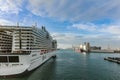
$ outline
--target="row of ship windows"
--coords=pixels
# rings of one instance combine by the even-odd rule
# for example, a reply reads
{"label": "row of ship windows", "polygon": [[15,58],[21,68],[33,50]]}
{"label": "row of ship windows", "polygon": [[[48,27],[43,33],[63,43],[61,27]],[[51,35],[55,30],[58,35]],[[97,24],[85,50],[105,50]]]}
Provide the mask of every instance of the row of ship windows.
{"label": "row of ship windows", "polygon": [[31,33],[33,31],[27,31],[21,30],[17,31],[19,30],[15,31],[15,33],[18,33],[20,32],[23,33],[21,32],[26,33]]}
{"label": "row of ship windows", "polygon": [[31,34],[38,35],[42,35],[46,33],[42,31],[39,32],[33,31],[20,31],[22,32],[16,31],[15,34],[20,34],[18,33],[25,34]]}
{"label": "row of ship windows", "polygon": [[[33,42],[28,42],[26,43],[26,42],[23,42],[21,43],[22,44],[22,46],[30,46],[31,44],[32,46],[37,46],[38,45],[38,46],[41,46],[44,45],[44,46],[48,46],[53,44],[41,43],[40,44],[39,43],[35,43],[33,44]],[[12,43],[6,43],[6,44],[2,44],[2,43],[0,43],[0,46],[11,46],[12,45]],[[15,42],[15,45],[16,47],[19,46],[19,42]],[[39,45],[38,44],[39,44]]]}
{"label": "row of ship windows", "polygon": [[[21,43],[25,43],[23,44],[28,43],[33,43],[33,41],[25,42],[21,41]],[[16,41],[15,44],[19,44],[19,41]]]}
{"label": "row of ship windows", "polygon": [[0,38],[0,40],[1,42],[6,41],[12,41],[12,37],[11,39],[6,38],[2,39],[4,38]]}
{"label": "row of ship windows", "polygon": [[[50,42],[47,42],[43,41],[45,42],[41,41],[37,41],[35,42],[31,41],[27,41],[27,42],[22,40],[21,43],[24,44],[22,43],[27,44],[31,44],[29,43],[34,44],[32,43],[37,44],[50,44]],[[16,41],[13,43],[18,44],[19,44],[19,41]]]}
{"label": "row of ship windows", "polygon": [[33,34],[37,36],[38,35],[46,35],[46,32],[42,31],[38,32],[34,32]]}
{"label": "row of ship windows", "polygon": [[11,34],[4,33],[0,33],[0,35],[5,36],[11,36]]}
{"label": "row of ship windows", "polygon": [[8,48],[12,47],[12,45],[0,45],[0,48]]}
{"label": "row of ship windows", "polygon": [[45,31],[42,30],[38,31],[34,30],[33,33],[34,34],[39,34],[37,35],[44,34],[45,34]]}
{"label": "row of ship windows", "polygon": [[31,31],[27,31],[19,30],[20,31],[15,31],[15,33],[31,33]]}
{"label": "row of ship windows", "polygon": [[12,45],[3,45],[1,46],[0,44],[0,49],[7,49],[7,48],[11,49]]}
{"label": "row of ship windows", "polygon": [[11,35],[12,33],[12,32],[5,29],[1,29],[3,27],[0,27],[0,33],[0,34],[5,35]]}
{"label": "row of ship windows", "polygon": [[7,41],[5,42],[0,42],[0,44],[12,44],[12,41]]}
{"label": "row of ship windows", "polygon": [[33,30],[29,27],[25,27],[25,28],[18,29],[15,31],[21,31],[19,30],[24,31],[31,31]]}
{"label": "row of ship windows", "polygon": [[0,56],[0,62],[4,62],[7,63],[12,62],[10,63],[15,62],[19,62],[19,57],[17,56]]}
{"label": "row of ship windows", "polygon": [[[39,42],[21,42],[22,45],[52,45],[52,43]],[[20,43],[19,42],[15,42],[15,45],[20,45]]]}
{"label": "row of ship windows", "polygon": [[[26,48],[21,48],[24,49],[32,49],[34,48],[24,47]],[[19,50],[19,48],[14,48],[17,50]]]}
{"label": "row of ship windows", "polygon": [[[36,30],[23,29],[19,30],[16,30],[16,33],[19,33],[20,30],[22,34],[22,32],[28,33],[28,34],[33,32],[35,34],[39,34],[39,35],[43,33],[44,35],[45,31],[41,30],[40,31]],[[4,33],[3,31],[2,33]]]}
{"label": "row of ship windows", "polygon": [[[20,47],[29,47],[30,46],[31,47],[33,45],[23,45]],[[19,47],[19,45],[15,45],[15,47]]]}
{"label": "row of ship windows", "polygon": [[[25,47],[21,49],[31,49],[29,50],[33,49],[31,50],[37,49],[41,49],[46,48],[48,47],[41,47],[37,48],[39,47],[35,47],[31,48],[27,47],[25,48]],[[19,50],[19,48],[15,48],[15,50]]]}
{"label": "row of ship windows", "polygon": [[2,42],[1,40],[0,44],[12,44],[12,41]]}
{"label": "row of ship windows", "polygon": [[8,39],[6,40],[11,40],[13,38],[11,37],[0,37],[1,41],[2,40],[6,39],[4,40]]}
{"label": "row of ship windows", "polygon": [[[52,46],[46,45],[47,46],[43,45],[45,46],[34,46],[30,45],[32,46],[21,46],[21,47],[26,49],[29,48],[47,48]],[[19,49],[19,46],[15,46],[15,49]]]}
{"label": "row of ship windows", "polygon": [[[21,31],[32,32],[43,32],[43,30],[39,29],[40,30],[36,29],[37,30],[32,29],[28,29],[24,28],[26,29],[20,29],[15,31]],[[44,30],[44,32],[45,32],[45,31]]]}
{"label": "row of ship windows", "polygon": [[[22,40],[33,40],[33,38],[29,38],[25,37],[26,38],[22,38]],[[36,38],[36,42],[38,42],[40,40],[46,40],[43,38]],[[11,39],[6,39],[1,42],[6,41],[12,41],[12,37]],[[19,38],[14,39],[17,40],[19,40]]]}
{"label": "row of ship windows", "polygon": [[0,38],[0,41],[12,41],[12,37],[11,39],[5,38],[6,39]]}
{"label": "row of ship windows", "polygon": [[1,35],[1,37],[5,38],[3,37],[7,38],[5,37],[10,38],[13,36],[11,35]]}
{"label": "row of ship windows", "polygon": [[[43,43],[48,44],[52,41],[45,41],[47,42],[43,41],[37,41],[33,43],[39,44],[45,44]],[[1,45],[2,43],[11,44],[13,42],[10,41],[8,42],[4,41],[0,41]],[[29,41],[22,41],[22,43],[32,43],[34,42],[31,40],[27,40]],[[19,44],[19,41],[15,41],[16,44]]]}
{"label": "row of ship windows", "polygon": [[[31,39],[35,39],[33,38],[40,39],[44,39],[49,38],[49,36],[45,36],[41,35],[42,36],[39,35],[37,36],[33,37],[35,36],[23,36],[20,38],[27,39],[25,38]],[[19,36],[15,36],[16,39],[19,39]]]}
{"label": "row of ship windows", "polygon": [[24,36],[18,37],[20,36],[15,36],[15,38],[35,38],[32,36]]}
{"label": "row of ship windows", "polygon": [[[24,50],[29,49],[37,49],[48,48],[46,47],[32,47],[34,48],[29,47],[25,47],[21,49],[26,49]],[[15,50],[19,50],[19,48],[15,48]]]}
{"label": "row of ship windows", "polygon": [[[33,35],[31,34],[21,34],[21,35],[27,37],[25,36],[29,37],[33,37]],[[43,35],[40,35],[34,34],[35,36],[40,37],[40,36],[43,37]],[[16,34],[15,38],[16,37],[20,36],[18,35],[20,34]]]}
{"label": "row of ship windows", "polygon": [[[24,65],[22,64],[18,64],[14,63],[12,64],[11,65],[11,66],[15,66]],[[10,66],[10,64],[5,63],[7,64],[4,65],[9,66]],[[0,64],[1,67],[3,65],[1,64]]]}
{"label": "row of ship windows", "polygon": [[[21,39],[23,41],[33,41],[33,39]],[[15,39],[15,41],[19,41],[20,39]]]}

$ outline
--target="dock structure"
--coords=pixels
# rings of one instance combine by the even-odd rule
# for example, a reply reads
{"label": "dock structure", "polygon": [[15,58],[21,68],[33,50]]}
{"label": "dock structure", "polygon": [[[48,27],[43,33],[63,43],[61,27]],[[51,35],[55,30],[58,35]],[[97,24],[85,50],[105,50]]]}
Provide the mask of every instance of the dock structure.
{"label": "dock structure", "polygon": [[116,63],[120,64],[120,57],[108,57],[103,59],[105,60]]}

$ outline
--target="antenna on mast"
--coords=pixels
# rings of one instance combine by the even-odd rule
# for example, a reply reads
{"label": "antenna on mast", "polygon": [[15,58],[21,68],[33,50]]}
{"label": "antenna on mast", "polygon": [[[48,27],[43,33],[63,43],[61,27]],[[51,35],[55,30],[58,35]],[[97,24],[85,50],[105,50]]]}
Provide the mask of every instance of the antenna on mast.
{"label": "antenna on mast", "polygon": [[17,22],[17,27],[19,27],[19,22]]}
{"label": "antenna on mast", "polygon": [[37,22],[35,22],[35,26],[37,27]]}

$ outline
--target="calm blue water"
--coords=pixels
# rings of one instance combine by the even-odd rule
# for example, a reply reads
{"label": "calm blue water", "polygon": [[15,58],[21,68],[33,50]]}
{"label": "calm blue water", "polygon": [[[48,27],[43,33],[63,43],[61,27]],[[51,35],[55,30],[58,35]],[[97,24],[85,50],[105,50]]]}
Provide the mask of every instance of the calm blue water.
{"label": "calm blue water", "polygon": [[57,51],[57,57],[56,59],[52,59],[50,60],[46,63],[33,72],[29,75],[24,76],[26,77],[12,78],[0,78],[0,80],[120,80],[120,64],[113,63],[111,62],[105,61],[104,58],[105,57],[111,56],[120,57],[120,54],[115,54],[99,53],[91,53],[87,54],[79,53],[75,53],[74,51],[70,50],[61,50]]}

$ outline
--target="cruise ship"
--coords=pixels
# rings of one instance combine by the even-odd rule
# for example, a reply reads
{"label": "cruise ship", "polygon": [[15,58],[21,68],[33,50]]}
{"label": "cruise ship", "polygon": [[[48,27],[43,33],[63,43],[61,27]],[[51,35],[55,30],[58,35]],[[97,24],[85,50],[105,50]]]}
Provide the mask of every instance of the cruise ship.
{"label": "cruise ship", "polygon": [[18,26],[12,26],[0,25],[0,76],[6,76],[19,75],[28,72],[32,71],[51,58],[56,56],[55,51],[57,47],[57,41],[53,39],[49,32],[48,32],[44,26],[40,27],[42,28],[38,28],[35,26],[22,26],[16,25]]}

